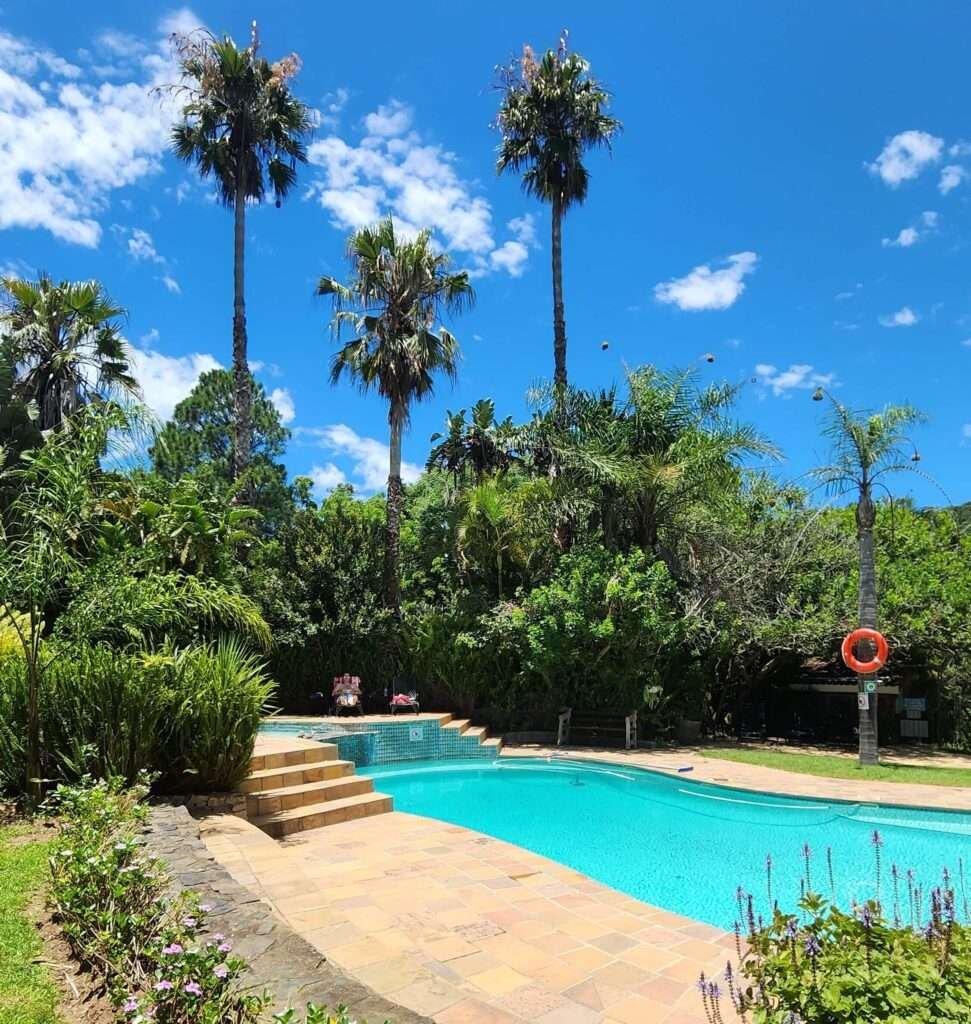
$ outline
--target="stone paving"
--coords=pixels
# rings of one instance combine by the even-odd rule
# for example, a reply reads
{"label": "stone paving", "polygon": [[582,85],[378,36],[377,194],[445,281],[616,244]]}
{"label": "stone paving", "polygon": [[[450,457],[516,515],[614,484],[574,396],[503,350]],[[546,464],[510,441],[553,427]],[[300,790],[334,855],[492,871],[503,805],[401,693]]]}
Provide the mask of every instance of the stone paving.
{"label": "stone paving", "polygon": [[202,820],[202,834],[209,848],[237,880],[262,897],[296,931],[334,963],[393,1002],[447,1024],[704,1024],[695,983],[701,971],[716,975],[734,953],[734,939],[718,929],[642,903],[552,861],[474,831],[399,812],[302,833],[278,843],[239,819],[223,817]]}

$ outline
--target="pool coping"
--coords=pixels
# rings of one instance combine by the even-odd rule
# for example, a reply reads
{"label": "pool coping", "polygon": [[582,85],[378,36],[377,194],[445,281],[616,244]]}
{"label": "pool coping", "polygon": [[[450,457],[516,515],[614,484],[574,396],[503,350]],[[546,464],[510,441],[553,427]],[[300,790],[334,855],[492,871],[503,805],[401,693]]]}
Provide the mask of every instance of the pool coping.
{"label": "pool coping", "polygon": [[[667,777],[677,777],[684,782],[759,795],[856,805],[864,805],[971,815],[971,787],[952,787],[913,783],[888,782],[884,783],[849,779],[838,779],[702,756],[690,748],[676,756],[685,759],[692,772],[680,774],[670,768],[641,762],[644,757],[656,755],[670,757],[672,752],[644,750],[626,751],[597,748],[557,747],[526,745],[506,745],[499,756],[498,760],[528,757],[568,758],[636,769]],[[738,767],[746,770],[734,772],[740,776],[765,774],[765,785],[751,779],[736,781],[731,779],[703,777],[706,770],[731,775]],[[882,795],[888,791],[886,787],[916,790],[924,799],[902,800]],[[877,788],[881,795],[863,797],[832,791],[844,788],[856,787]],[[805,792],[810,785],[819,787],[823,792]],[[963,797],[965,805],[957,804]]]}

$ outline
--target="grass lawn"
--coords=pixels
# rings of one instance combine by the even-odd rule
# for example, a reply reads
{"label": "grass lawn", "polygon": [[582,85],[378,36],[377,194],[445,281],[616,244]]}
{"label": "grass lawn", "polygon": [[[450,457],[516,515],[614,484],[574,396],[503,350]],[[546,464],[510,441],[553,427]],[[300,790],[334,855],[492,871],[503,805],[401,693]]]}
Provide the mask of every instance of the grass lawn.
{"label": "grass lawn", "polygon": [[831,778],[909,783],[971,788],[971,769],[938,767],[915,765],[883,764],[876,766],[859,766],[855,759],[834,755],[810,753],[794,753],[757,749],[728,748],[702,750],[703,757],[744,763],[798,773]]}
{"label": "grass lawn", "polygon": [[0,827],[0,1024],[54,1024],[57,1020],[57,991],[45,967],[31,963],[41,953],[41,944],[34,925],[22,914],[31,897],[42,886],[46,871],[47,843],[21,840],[30,833],[22,827]]}

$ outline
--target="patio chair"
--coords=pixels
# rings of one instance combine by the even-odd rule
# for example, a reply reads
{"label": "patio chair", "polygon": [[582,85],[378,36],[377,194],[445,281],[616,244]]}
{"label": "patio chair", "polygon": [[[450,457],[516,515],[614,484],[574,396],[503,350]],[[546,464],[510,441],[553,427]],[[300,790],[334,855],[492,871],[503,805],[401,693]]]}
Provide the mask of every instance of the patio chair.
{"label": "patio chair", "polygon": [[389,704],[390,712],[393,716],[399,711],[413,712],[416,715],[420,714],[420,703],[417,691],[412,690],[408,693],[392,693]]}

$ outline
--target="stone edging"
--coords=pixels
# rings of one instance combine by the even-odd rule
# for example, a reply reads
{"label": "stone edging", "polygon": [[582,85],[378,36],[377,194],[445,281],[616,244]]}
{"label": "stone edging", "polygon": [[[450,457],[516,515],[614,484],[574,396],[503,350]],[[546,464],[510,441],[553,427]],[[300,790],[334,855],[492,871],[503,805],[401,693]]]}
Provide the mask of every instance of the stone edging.
{"label": "stone edging", "polygon": [[212,857],[199,835],[199,828],[185,806],[159,805],[152,807],[144,836],[146,849],[162,858],[173,880],[173,889],[190,889],[213,908],[208,916],[212,926],[232,939],[234,952],[248,961],[250,968],[245,981],[255,991],[269,990],[276,998],[275,1013],[292,1006],[301,1010],[308,1001],[333,1008],[345,1004],[357,1020],[380,1024],[389,1019],[393,1024],[432,1024],[428,1019],[389,1002],[326,961],[320,952],[289,928],[265,903],[238,882]]}

